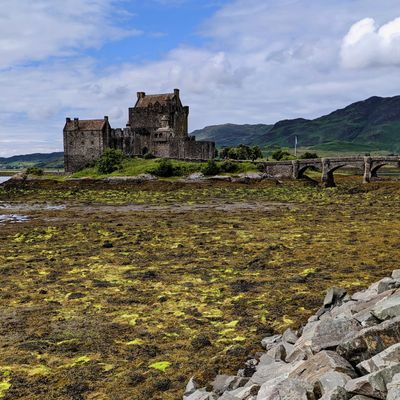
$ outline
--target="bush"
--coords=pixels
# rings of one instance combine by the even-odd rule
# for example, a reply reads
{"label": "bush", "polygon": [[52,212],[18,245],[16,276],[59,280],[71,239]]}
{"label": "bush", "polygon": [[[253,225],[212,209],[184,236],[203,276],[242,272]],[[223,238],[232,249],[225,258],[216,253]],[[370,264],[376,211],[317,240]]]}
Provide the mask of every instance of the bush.
{"label": "bush", "polygon": [[280,149],[279,149],[272,153],[271,157],[276,160],[278,161],[286,159],[292,155],[288,152],[284,150]]}
{"label": "bush", "polygon": [[229,173],[233,173],[238,171],[239,170],[239,166],[238,164],[228,160],[223,162],[220,165],[220,169],[222,172]]}
{"label": "bush", "polygon": [[305,152],[304,154],[300,156],[300,159],[312,159],[319,158],[318,154],[316,153],[309,152]]}
{"label": "bush", "polygon": [[182,174],[182,170],[179,166],[175,166],[171,160],[169,159],[163,159],[159,161],[158,166],[150,171],[149,170],[150,173],[160,177],[167,177],[178,176]]}
{"label": "bush", "polygon": [[155,159],[156,157],[151,153],[146,153],[143,157],[143,159]]}
{"label": "bush", "polygon": [[28,169],[27,167],[26,174],[30,175],[41,176],[45,173],[44,172],[43,169],[36,167],[29,167]]}
{"label": "bush", "polygon": [[207,176],[217,175],[221,171],[219,166],[218,165],[215,161],[216,160],[211,160],[207,162],[207,163],[202,169],[203,174]]}
{"label": "bush", "polygon": [[106,174],[114,172],[122,167],[122,163],[124,156],[121,150],[118,150],[109,148],[105,150],[102,156],[98,159],[96,163],[98,172],[101,174]]}

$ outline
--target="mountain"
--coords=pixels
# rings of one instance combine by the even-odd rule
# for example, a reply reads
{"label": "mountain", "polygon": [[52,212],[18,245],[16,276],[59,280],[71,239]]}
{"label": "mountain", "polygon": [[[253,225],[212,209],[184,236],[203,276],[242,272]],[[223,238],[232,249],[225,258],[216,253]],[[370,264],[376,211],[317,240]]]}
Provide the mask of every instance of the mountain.
{"label": "mountain", "polygon": [[[352,150],[357,151],[383,150],[391,152],[400,152],[400,96],[390,98],[374,97],[352,104],[345,108],[335,111],[328,115],[312,120],[301,118],[281,121],[269,128],[268,125],[234,125],[234,130],[230,124],[204,128],[196,132],[198,139],[204,139],[208,138],[216,141],[218,146],[236,145],[240,142],[245,144],[272,145],[286,146],[293,147],[296,135],[299,146],[311,148],[317,150],[348,151]],[[241,129],[243,133],[240,141]]]}
{"label": "mountain", "polygon": [[257,125],[245,125],[225,124],[223,125],[217,125],[209,126],[191,133],[191,135],[195,135],[198,140],[206,140],[215,141],[218,146],[235,146],[241,144],[251,144],[257,142],[258,138],[266,134],[272,127],[272,125],[259,124]]}
{"label": "mountain", "polygon": [[63,168],[64,158],[63,160],[64,154],[63,152],[55,152],[46,154],[42,153],[38,153],[23,155],[18,155],[6,158],[0,156],[0,169],[13,169],[24,168],[34,166],[42,168],[55,168],[53,169]]}

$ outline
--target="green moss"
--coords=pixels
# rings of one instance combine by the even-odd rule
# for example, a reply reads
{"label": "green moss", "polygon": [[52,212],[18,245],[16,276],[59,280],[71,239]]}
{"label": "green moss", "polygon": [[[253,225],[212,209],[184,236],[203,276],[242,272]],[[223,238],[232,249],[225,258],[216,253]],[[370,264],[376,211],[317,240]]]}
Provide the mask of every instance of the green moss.
{"label": "green moss", "polygon": [[149,368],[155,369],[164,372],[171,366],[171,363],[167,361],[159,361],[161,362],[156,362],[149,365]]}

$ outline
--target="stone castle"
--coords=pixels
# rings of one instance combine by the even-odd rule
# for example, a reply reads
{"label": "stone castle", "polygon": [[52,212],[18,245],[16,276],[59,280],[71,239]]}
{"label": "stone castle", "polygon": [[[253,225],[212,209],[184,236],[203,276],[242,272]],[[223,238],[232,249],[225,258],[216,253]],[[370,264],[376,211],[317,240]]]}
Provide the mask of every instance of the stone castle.
{"label": "stone castle", "polygon": [[107,116],[103,119],[85,120],[67,118],[64,130],[64,148],[65,172],[74,172],[97,160],[103,153],[106,148],[121,149],[126,156],[141,156],[150,153],[157,157],[190,160],[200,160],[205,161],[214,158],[215,152],[215,143],[207,141],[196,141],[194,136],[188,136],[188,125],[189,107],[182,105],[179,90],[175,89],[173,93],[153,95],[147,95],[143,92],[138,92],[136,105],[129,109],[129,121],[124,129],[112,129]]}

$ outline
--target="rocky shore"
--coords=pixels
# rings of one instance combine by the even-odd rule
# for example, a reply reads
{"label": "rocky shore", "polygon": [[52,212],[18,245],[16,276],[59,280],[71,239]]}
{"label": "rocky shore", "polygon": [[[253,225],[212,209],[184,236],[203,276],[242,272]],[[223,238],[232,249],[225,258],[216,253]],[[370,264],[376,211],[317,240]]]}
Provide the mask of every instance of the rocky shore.
{"label": "rocky shore", "polygon": [[377,399],[400,400],[400,270],[395,270],[392,275],[377,282],[364,291],[349,295],[343,289],[333,288],[328,292],[320,309],[299,332],[295,332],[289,329],[282,334],[264,338],[261,342],[266,351],[248,360],[235,376],[218,375],[211,384],[212,390],[197,387],[196,383],[192,378],[188,383],[183,399],[188,400],[361,400]]}

